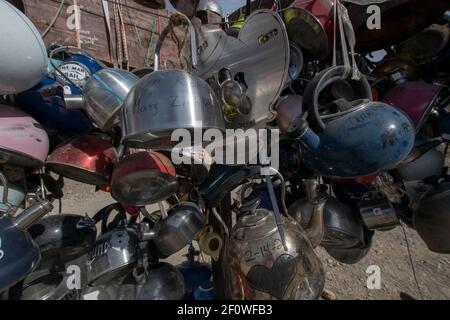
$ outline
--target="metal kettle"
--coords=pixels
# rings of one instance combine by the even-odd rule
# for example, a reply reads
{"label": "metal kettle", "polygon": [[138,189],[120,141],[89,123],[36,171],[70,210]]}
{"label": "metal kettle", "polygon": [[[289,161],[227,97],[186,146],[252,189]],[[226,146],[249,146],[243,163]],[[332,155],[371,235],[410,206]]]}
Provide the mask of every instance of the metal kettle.
{"label": "metal kettle", "polygon": [[[22,212],[13,218],[9,210],[0,212],[0,292],[4,291],[27,276],[38,264],[41,258],[39,248],[26,230],[33,223],[52,210],[54,208],[49,201],[42,200]],[[3,202],[7,207],[8,190],[7,181],[4,175],[0,172],[0,180],[3,185]]]}
{"label": "metal kettle", "polygon": [[[324,108],[323,103],[319,97],[328,86],[341,82],[345,74],[351,75],[351,70],[339,66],[327,69],[320,73],[316,77],[308,86],[304,95],[304,101],[309,117],[307,122],[304,116],[293,121],[288,130],[289,135],[300,142],[303,159],[306,165],[315,172],[325,177],[354,178],[361,176],[366,176],[394,168],[410,153],[414,144],[415,136],[415,129],[409,117],[400,110],[384,103],[370,101],[370,88],[364,78],[358,82],[357,89],[361,91],[352,90],[348,93],[339,93],[337,99],[325,107],[329,110],[338,109],[337,113],[319,114],[319,107]],[[351,80],[347,83],[354,84],[356,80]],[[310,128],[308,122],[312,125],[314,130]],[[334,86],[335,92],[338,87]]]}
{"label": "metal kettle", "polygon": [[108,68],[99,71],[91,76],[85,83],[82,94],[72,94],[64,96],[65,104],[66,108],[71,109],[83,109],[91,120],[100,130],[107,131],[120,122],[119,119],[120,111],[127,95],[131,89],[139,79],[135,74],[121,69]]}
{"label": "metal kettle", "polygon": [[322,263],[316,254],[301,227],[289,218],[284,218],[286,249],[282,244],[275,217],[273,212],[265,209],[251,209],[250,211],[241,213],[236,224],[232,229],[226,251],[227,270],[226,274],[230,298],[237,299],[254,300],[277,299],[282,300],[316,299],[321,295],[325,281],[325,273]]}
{"label": "metal kettle", "polygon": [[[175,145],[177,141],[171,141],[172,134],[176,129],[201,130],[214,129],[225,130],[224,120],[219,103],[214,92],[206,81],[184,70],[159,70],[159,54],[164,40],[169,33],[170,25],[162,33],[156,46],[154,67],[155,71],[139,80],[126,97],[122,110],[122,123],[123,143],[127,146],[136,148],[161,147],[166,148]],[[194,69],[197,65],[197,50],[195,30],[190,20],[186,19],[186,23],[190,29],[192,60],[191,64]]]}

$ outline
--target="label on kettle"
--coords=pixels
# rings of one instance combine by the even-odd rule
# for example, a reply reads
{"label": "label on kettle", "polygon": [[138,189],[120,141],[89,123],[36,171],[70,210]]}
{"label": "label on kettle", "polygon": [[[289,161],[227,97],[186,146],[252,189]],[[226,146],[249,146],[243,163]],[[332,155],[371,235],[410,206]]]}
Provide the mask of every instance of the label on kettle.
{"label": "label on kettle", "polygon": [[90,71],[87,67],[80,63],[76,62],[68,62],[58,67],[59,70],[63,73],[65,77],[64,77],[57,73],[58,78],[66,83],[67,81],[66,77],[73,82],[78,85],[83,86],[87,80],[91,75]]}
{"label": "label on kettle", "polygon": [[107,242],[104,242],[97,244],[91,251],[89,254],[89,262],[91,262],[97,258],[98,257],[105,255],[110,247],[109,243]]}

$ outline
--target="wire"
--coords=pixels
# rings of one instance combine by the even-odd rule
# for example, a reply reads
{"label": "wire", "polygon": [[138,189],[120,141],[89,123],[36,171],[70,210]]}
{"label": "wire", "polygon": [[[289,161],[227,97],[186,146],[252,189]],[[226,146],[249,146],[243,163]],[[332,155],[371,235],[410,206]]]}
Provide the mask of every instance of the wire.
{"label": "wire", "polygon": [[405,239],[408,253],[411,266],[413,273],[414,278],[417,288],[422,300],[424,300],[424,297],[418,281],[414,264],[412,256],[408,239],[405,228],[403,223],[401,221],[401,225]]}
{"label": "wire", "polygon": [[41,35],[42,38],[45,38],[50,30],[54,25],[57,19],[60,14],[65,3],[65,0],[61,0],[60,6],[59,7],[55,15],[44,32]]}

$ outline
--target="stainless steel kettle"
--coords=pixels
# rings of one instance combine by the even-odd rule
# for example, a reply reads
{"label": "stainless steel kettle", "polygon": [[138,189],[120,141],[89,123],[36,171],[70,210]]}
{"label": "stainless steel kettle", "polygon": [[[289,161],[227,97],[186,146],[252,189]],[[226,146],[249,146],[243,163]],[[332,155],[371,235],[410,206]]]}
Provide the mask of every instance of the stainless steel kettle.
{"label": "stainless steel kettle", "polygon": [[[172,146],[179,141],[171,141],[172,132],[177,129],[204,130],[212,128],[225,130],[224,120],[215,93],[207,83],[199,77],[182,70],[159,70],[159,55],[162,44],[170,30],[168,26],[162,33],[156,46],[155,53],[154,72],[145,76],[137,82],[126,98],[122,111],[122,123],[123,143],[128,146],[139,148]],[[190,30],[191,40],[192,64],[193,69],[197,66],[197,50],[195,30],[191,22],[187,18],[186,22]]]}
{"label": "stainless steel kettle", "polygon": [[315,253],[301,227],[290,218],[284,218],[286,250],[283,246],[273,212],[265,209],[258,209],[240,215],[230,234],[230,238],[226,250],[226,276],[229,287],[229,294],[232,299],[258,300],[275,299],[285,300],[316,299],[321,295],[325,282],[325,273],[322,263]]}
{"label": "stainless steel kettle", "polygon": [[198,207],[198,206],[190,202],[182,202],[171,207],[168,211],[168,217],[157,222],[149,235],[158,250],[159,255],[163,258],[165,258],[181,250],[193,240],[202,229],[205,223],[206,219],[205,217]]}
{"label": "stainless steel kettle", "polygon": [[227,36],[223,30],[219,30],[206,26],[202,26],[201,30],[206,40],[200,57],[198,66],[194,72],[209,83],[216,93],[220,97],[227,127],[231,128],[250,127],[256,127],[271,121],[277,116],[273,108],[283,89],[288,78],[290,59],[290,50],[289,41],[286,29],[282,20],[278,14],[269,10],[257,10],[247,17],[241,29],[237,38],[233,36]]}
{"label": "stainless steel kettle", "polygon": [[127,95],[131,89],[139,79],[135,74],[124,70],[110,68],[101,70],[90,77],[84,86],[82,94],[64,95],[66,109],[84,109],[86,113],[94,124],[100,129],[106,131],[120,122],[119,119],[120,111]]}

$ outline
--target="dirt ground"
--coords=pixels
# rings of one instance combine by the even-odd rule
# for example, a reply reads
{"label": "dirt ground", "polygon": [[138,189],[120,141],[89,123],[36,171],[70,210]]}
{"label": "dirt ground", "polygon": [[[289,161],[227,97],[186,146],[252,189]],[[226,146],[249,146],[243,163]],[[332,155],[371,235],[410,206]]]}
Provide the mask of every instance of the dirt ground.
{"label": "dirt ground", "polygon": [[[333,260],[321,247],[317,251],[323,262],[327,272],[326,287],[334,293],[337,299],[400,299],[400,292],[405,293],[417,299],[446,299],[450,299],[450,255],[440,255],[429,251],[423,242],[413,230],[407,228],[406,230],[420,291],[415,282],[402,227],[398,227],[392,231],[384,232],[377,232],[374,237],[374,242],[371,252],[361,261],[354,265],[344,265]],[[114,201],[109,194],[100,191],[94,193],[94,187],[80,184],[66,179],[64,191],[65,195],[62,205],[62,212],[93,215],[100,209]],[[381,289],[367,289],[367,281],[369,275],[366,271],[368,267],[375,265],[381,269]],[[167,260],[176,265],[184,260],[183,256],[188,250],[183,250]]]}

